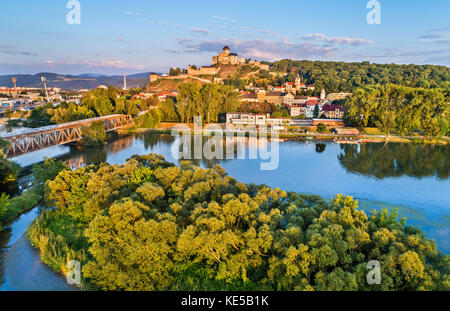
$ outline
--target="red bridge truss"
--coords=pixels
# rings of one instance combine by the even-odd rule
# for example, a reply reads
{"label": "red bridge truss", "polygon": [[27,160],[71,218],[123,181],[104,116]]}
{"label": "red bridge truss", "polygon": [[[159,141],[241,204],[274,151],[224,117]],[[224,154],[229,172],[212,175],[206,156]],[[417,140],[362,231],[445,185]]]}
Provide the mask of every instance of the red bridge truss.
{"label": "red bridge truss", "polygon": [[103,122],[105,127],[106,132],[112,131],[132,126],[134,122],[131,116],[127,115],[111,115],[102,117],[89,119],[73,122],[38,128],[24,131],[10,135],[3,136],[2,138],[11,142],[11,146],[6,151],[7,157],[13,157],[34,151],[58,145],[65,144],[79,140],[82,138],[82,128],[88,126],[94,122]]}

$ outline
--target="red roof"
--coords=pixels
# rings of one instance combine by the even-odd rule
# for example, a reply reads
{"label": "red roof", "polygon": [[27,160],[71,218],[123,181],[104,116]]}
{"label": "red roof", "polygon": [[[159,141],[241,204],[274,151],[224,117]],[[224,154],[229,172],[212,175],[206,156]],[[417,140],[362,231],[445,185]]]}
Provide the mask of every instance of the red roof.
{"label": "red roof", "polygon": [[305,102],[307,103],[304,103],[308,106],[314,106],[319,104],[320,103],[316,100],[312,99]]}
{"label": "red roof", "polygon": [[344,111],[344,107],[339,105],[324,105],[322,109],[322,111],[335,111],[337,110]]}

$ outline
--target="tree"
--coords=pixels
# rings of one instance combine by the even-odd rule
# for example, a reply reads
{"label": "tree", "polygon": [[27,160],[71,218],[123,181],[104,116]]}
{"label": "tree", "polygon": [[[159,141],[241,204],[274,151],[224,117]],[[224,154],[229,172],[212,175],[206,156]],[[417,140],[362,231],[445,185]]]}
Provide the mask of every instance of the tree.
{"label": "tree", "polygon": [[83,127],[82,130],[82,137],[84,142],[89,145],[100,145],[104,144],[104,143],[106,136],[105,128],[103,122],[99,121],[97,122],[93,122],[88,126]]}
{"label": "tree", "polygon": [[314,108],[313,115],[314,118],[318,118],[320,113],[320,109],[318,105],[316,104]]}
{"label": "tree", "polygon": [[318,123],[316,127],[318,132],[320,133],[324,133],[328,131],[328,130],[327,126],[323,123]]}
{"label": "tree", "polygon": [[9,109],[7,109],[3,114],[3,116],[9,120],[10,120],[13,114],[13,112]]}
{"label": "tree", "polygon": [[10,196],[5,193],[1,193],[0,198],[0,231],[2,228],[2,219],[5,214],[6,214],[8,206],[10,205],[9,197]]}

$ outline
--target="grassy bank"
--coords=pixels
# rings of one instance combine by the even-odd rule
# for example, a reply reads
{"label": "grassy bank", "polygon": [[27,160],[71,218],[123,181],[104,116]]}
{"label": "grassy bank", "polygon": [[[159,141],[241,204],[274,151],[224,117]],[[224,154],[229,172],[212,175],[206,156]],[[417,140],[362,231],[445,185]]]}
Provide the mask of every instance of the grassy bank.
{"label": "grassy bank", "polygon": [[17,218],[22,214],[32,209],[36,206],[42,201],[43,197],[43,191],[37,187],[33,187],[20,195],[11,199],[5,214],[2,219],[2,223],[6,224],[10,223]]}
{"label": "grassy bank", "polygon": [[[55,178],[61,170],[67,169],[67,166],[63,162],[52,159],[47,159],[44,163],[40,164],[34,165],[32,169],[33,175],[33,186],[23,192],[19,195],[10,199],[5,212],[1,219],[1,224],[9,224],[22,214],[32,209],[44,201],[45,185],[47,181]],[[4,229],[0,226],[0,230]]]}
{"label": "grassy bank", "polygon": [[[347,135],[339,135],[331,133],[319,133],[315,132],[303,133],[298,133],[280,132],[277,138],[286,139],[302,139],[311,138],[314,140],[331,141],[335,139],[346,139],[359,140],[362,142],[378,142],[401,143],[417,143],[436,144],[445,145],[450,144],[450,137],[433,137],[411,136],[390,135],[386,136],[377,132],[377,134]],[[125,133],[137,133],[150,132],[162,134],[172,134],[172,128],[162,127],[160,128],[136,128],[128,129]],[[199,131],[190,130],[194,133],[200,134],[205,132],[205,130]],[[265,137],[272,138],[269,131]],[[244,136],[248,138],[249,134],[248,132]],[[192,128],[190,124],[185,124]]]}

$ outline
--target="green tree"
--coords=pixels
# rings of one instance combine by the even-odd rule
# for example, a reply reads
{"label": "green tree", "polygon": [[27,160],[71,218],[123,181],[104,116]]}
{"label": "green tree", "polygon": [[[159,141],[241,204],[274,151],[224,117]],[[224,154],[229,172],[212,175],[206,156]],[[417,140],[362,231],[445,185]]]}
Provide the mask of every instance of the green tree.
{"label": "green tree", "polygon": [[106,134],[105,129],[103,122],[99,121],[100,122],[93,122],[88,126],[83,127],[82,130],[82,137],[84,142],[89,145],[100,145],[104,144],[106,138]]}

